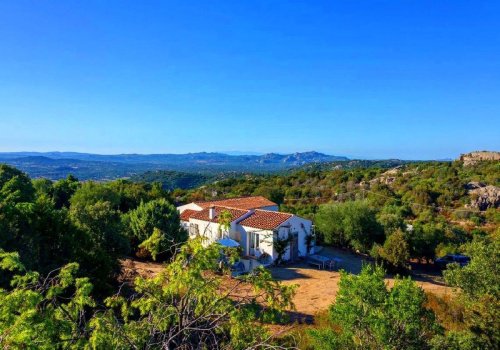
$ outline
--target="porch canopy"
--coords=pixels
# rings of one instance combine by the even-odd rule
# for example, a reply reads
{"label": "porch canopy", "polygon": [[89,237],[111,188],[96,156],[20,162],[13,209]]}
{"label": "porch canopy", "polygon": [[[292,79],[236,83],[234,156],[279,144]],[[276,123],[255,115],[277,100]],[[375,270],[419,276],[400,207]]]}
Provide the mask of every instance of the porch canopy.
{"label": "porch canopy", "polygon": [[239,247],[240,245],[238,242],[230,238],[222,238],[224,239],[219,239],[217,242],[223,246],[228,247]]}

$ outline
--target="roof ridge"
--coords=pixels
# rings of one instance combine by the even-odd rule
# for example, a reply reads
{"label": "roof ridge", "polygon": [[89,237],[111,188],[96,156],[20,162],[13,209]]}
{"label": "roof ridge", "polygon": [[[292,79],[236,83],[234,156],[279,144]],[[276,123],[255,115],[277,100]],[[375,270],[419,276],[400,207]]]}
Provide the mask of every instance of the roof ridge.
{"label": "roof ridge", "polygon": [[[221,212],[225,209],[229,210],[234,212],[235,216],[236,217],[232,218],[231,222],[235,221],[236,222],[243,216],[244,216],[250,212],[250,210],[237,208],[231,208],[223,206],[214,206],[217,210],[219,212],[216,212],[212,220],[208,217],[209,207],[203,208],[203,209],[192,214],[193,215],[193,219],[199,220],[207,222],[217,222]],[[207,214],[207,218],[204,218],[205,214]],[[199,216],[203,216],[204,217],[199,217]]]}
{"label": "roof ridge", "polygon": [[259,211],[273,213],[285,214],[288,215],[293,216],[296,214],[279,211],[276,211],[264,209],[256,209],[253,211]]}
{"label": "roof ridge", "polygon": [[[246,209],[234,207],[219,205],[214,205],[214,207],[229,209],[244,211],[248,212],[252,210],[253,209]],[[204,209],[206,209],[205,207]]]}
{"label": "roof ridge", "polygon": [[226,198],[216,199],[200,201],[193,201],[193,203],[207,203],[220,201],[233,200],[248,198],[263,198],[271,202],[273,202],[272,201],[265,197],[260,195],[256,196],[245,196]]}

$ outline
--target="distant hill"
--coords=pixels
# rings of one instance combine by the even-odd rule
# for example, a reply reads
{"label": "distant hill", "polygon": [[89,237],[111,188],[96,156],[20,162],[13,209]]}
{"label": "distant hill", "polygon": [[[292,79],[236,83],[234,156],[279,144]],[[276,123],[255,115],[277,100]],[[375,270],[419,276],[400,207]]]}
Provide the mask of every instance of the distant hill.
{"label": "distant hill", "polygon": [[300,167],[292,169],[291,171],[299,170],[312,171],[343,170],[363,168],[375,168],[388,169],[400,166],[406,164],[420,162],[418,161],[412,161],[396,159],[378,160],[365,160],[353,159],[355,160],[337,161],[316,163],[312,163],[304,165]]}
{"label": "distant hill", "polygon": [[312,151],[308,152],[289,154],[280,154],[272,153],[261,155],[230,155],[222,153],[209,153],[205,152],[182,154],[131,154],[105,155],[71,152],[14,152],[0,153],[0,162],[12,165],[26,172],[32,177],[44,177],[55,180],[66,177],[70,173],[81,179],[106,180],[133,177],[148,171],[158,171],[162,170],[186,172],[192,172],[209,175],[219,174],[223,172],[244,172],[263,173],[280,171],[313,163],[317,163],[348,160],[349,158],[324,154]]}
{"label": "distant hill", "polygon": [[157,170],[155,171],[150,171],[131,177],[130,180],[137,182],[142,182],[151,183],[156,182],[161,183],[164,189],[172,190],[177,188],[186,189],[190,189],[198,187],[208,182],[213,181],[218,177],[205,174],[193,173],[174,171]]}
{"label": "distant hill", "polygon": [[276,164],[293,165],[295,166],[313,162],[337,161],[348,160],[347,157],[328,155],[312,151],[292,154],[284,154],[270,153],[262,155],[230,155],[222,153],[209,153],[205,152],[181,154],[128,154],[106,155],[71,152],[6,152],[0,153],[0,160],[7,160],[24,158],[29,157],[44,157],[52,159],[80,160],[89,161],[97,161],[127,163],[139,163],[160,164],[164,165],[169,164],[205,164],[209,163],[213,165],[224,164],[239,164],[243,162],[249,162],[255,164]]}

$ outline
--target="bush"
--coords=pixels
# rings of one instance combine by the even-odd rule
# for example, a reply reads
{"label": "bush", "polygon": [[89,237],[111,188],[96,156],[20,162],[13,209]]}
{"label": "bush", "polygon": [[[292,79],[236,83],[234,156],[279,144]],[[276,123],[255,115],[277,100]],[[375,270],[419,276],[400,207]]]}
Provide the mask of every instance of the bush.
{"label": "bush", "polygon": [[[179,214],[176,208],[165,199],[157,199],[145,203],[141,203],[137,209],[130,211],[128,218],[131,235],[131,245],[133,250],[139,252],[141,257],[145,257],[144,250],[155,256],[158,255],[163,259],[167,258],[172,255],[179,245],[187,240],[187,233],[181,228]],[[142,247],[142,250],[137,250]]]}
{"label": "bush", "polygon": [[380,253],[381,257],[388,263],[391,270],[398,271],[406,270],[408,265],[407,262],[410,256],[409,251],[409,247],[407,242],[402,231],[398,230],[389,236],[386,240]]}
{"label": "bush", "polygon": [[366,252],[372,247],[373,243],[379,243],[383,242],[384,236],[382,226],[376,221],[376,213],[369,205],[368,201],[350,201],[345,203],[335,204],[329,204],[321,205],[315,218],[317,227],[323,236],[325,242],[329,244],[334,244],[342,246],[347,245],[356,250]]}
{"label": "bush", "polygon": [[381,268],[366,264],[359,275],[355,275],[342,272],[337,296],[329,311],[331,323],[329,328],[309,332],[315,349],[428,349],[430,341],[434,335],[441,334],[441,329],[437,324],[433,313],[425,307],[426,297],[422,289],[409,279],[397,279],[392,289],[388,290],[384,280],[385,271]]}

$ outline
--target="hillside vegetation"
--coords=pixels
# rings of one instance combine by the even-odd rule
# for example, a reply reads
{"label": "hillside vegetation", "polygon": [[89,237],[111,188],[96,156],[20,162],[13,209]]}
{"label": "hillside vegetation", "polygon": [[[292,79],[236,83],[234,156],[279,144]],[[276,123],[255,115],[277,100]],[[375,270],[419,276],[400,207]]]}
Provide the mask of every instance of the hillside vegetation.
{"label": "hillside vegetation", "polygon": [[[472,167],[466,166],[460,161],[449,162],[428,162],[408,163],[389,170],[378,167],[343,169],[336,169],[336,165],[321,165],[321,170],[307,168],[286,174],[260,176],[256,175],[222,180],[195,190],[185,191],[178,190],[173,193],[178,201],[207,200],[216,197],[234,197],[250,195],[263,195],[279,204],[281,210],[296,213],[316,221],[319,238],[331,243],[349,246],[367,252],[373,249],[372,253],[377,257],[378,244],[383,244],[393,231],[412,229],[406,233],[411,256],[418,259],[432,259],[437,255],[459,251],[461,244],[472,239],[474,235],[484,235],[498,231],[500,216],[498,207],[500,203],[495,195],[491,198],[479,198],[472,185],[477,183],[497,189],[500,185],[500,161],[483,161]],[[367,218],[364,223],[357,222],[357,230],[364,238],[372,236],[362,245],[345,237],[347,233],[329,223],[334,214],[338,220],[348,220],[357,215]],[[478,206],[478,201],[485,204]],[[371,216],[374,221],[367,221]]]}
{"label": "hillside vegetation", "polygon": [[[160,184],[120,180],[105,182],[80,181],[72,176],[54,182],[47,179],[32,179],[17,169],[0,163],[0,347],[10,349],[258,349],[285,348],[318,349],[497,349],[499,343],[500,281],[499,208],[494,198],[482,199],[475,189],[500,186],[499,162],[481,162],[465,168],[461,162],[405,164],[390,170],[379,168],[329,169],[306,169],[278,175],[251,175],[220,180],[195,189],[167,191]],[[359,275],[341,273],[337,298],[333,300],[326,320],[277,336],[270,332],[270,324],[289,322],[287,311],[291,309],[295,288],[273,280],[269,271],[262,268],[240,279],[230,279],[228,270],[218,264],[221,248],[216,245],[204,247],[200,239],[187,241],[187,233],[182,229],[175,205],[189,200],[248,195],[264,195],[289,210],[314,219],[319,243],[348,247],[370,255],[384,267],[365,266]],[[450,265],[444,274],[446,283],[457,288],[456,298],[445,299],[429,296],[410,278],[397,278],[391,290],[385,285],[384,275],[387,270],[407,273],[409,258],[429,261],[446,252],[462,252],[472,258],[468,266]],[[142,278],[126,283],[120,278],[120,260],[128,256],[136,259],[164,261],[166,265],[156,277]]]}

